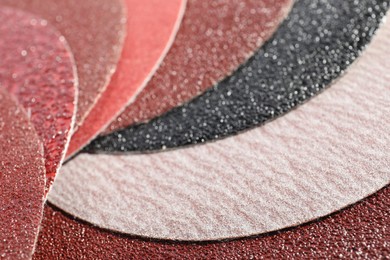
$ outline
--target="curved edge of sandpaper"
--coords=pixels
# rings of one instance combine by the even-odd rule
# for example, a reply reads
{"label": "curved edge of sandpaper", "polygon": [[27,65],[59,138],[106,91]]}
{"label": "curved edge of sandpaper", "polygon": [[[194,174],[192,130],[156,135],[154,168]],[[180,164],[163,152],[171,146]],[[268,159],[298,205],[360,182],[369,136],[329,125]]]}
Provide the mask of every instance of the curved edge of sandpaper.
{"label": "curved edge of sandpaper", "polygon": [[[110,128],[114,122],[121,114],[121,113],[126,112],[127,107],[123,108],[121,112],[108,124],[107,124],[103,130],[100,134],[100,136],[105,136],[117,131],[119,131],[128,127],[137,125],[147,123],[152,120],[167,113],[171,110],[184,104],[190,102],[197,97],[202,94],[209,89],[213,87],[221,81],[233,75],[234,73],[241,65],[240,64],[231,68],[225,75],[225,76],[216,80],[212,80],[212,84],[206,88],[200,93],[195,95],[191,98],[187,100],[178,103],[174,106],[164,112],[156,114],[155,116],[151,117],[146,120],[141,120],[134,123],[128,124],[122,127],[116,127],[112,129]],[[268,37],[261,37],[261,41],[257,48],[254,49],[247,53],[246,57],[243,60],[242,64],[244,64],[261,48],[263,44],[267,42],[277,30],[281,23],[285,20],[289,13],[293,5],[293,1],[288,0],[288,4],[284,5],[280,10],[283,15],[281,15],[279,21]],[[139,97],[137,96],[129,105],[130,105]]]}
{"label": "curved edge of sandpaper", "polygon": [[[390,29],[389,31],[390,25],[388,24],[386,25],[382,25],[382,26],[378,31],[379,35],[374,38],[374,41],[370,47],[374,51],[378,49],[377,47],[379,43],[380,45],[380,51],[376,53],[373,57],[368,55],[373,51],[370,51],[370,53],[365,52],[362,57],[367,57],[365,58],[369,61],[373,59],[374,60],[374,64],[380,68],[383,63],[385,58],[383,58],[383,57],[378,60],[379,59],[375,57],[380,57],[381,51],[383,54],[384,50],[383,46],[386,46],[386,38],[390,31]],[[345,204],[339,207],[339,206],[333,211],[332,212],[339,210],[339,209],[354,203],[362,198],[370,195],[375,192],[382,187],[387,185],[388,184],[390,180],[386,176],[385,179],[381,180],[380,183],[381,186],[375,187],[375,190],[370,188],[367,192],[360,194],[358,198],[350,200]],[[366,62],[365,60],[361,60],[362,68],[356,68],[354,67],[361,63],[356,63],[352,65],[351,69],[352,69],[357,72],[360,70],[360,74],[366,70],[362,69],[363,68],[370,65],[371,62]],[[387,89],[388,89],[388,85],[385,84],[387,83],[382,83],[381,81],[377,81],[379,82],[374,84],[378,84],[377,90],[378,92],[380,88]],[[312,214],[312,218],[307,218],[307,221],[312,221],[310,220],[323,216],[328,214],[321,215],[318,215]],[[306,222],[306,220],[304,221],[299,220],[298,219],[299,223],[293,223],[295,222],[289,223],[292,225],[287,225],[284,227],[293,226]],[[364,73],[360,80],[361,81],[368,77],[368,75],[364,77]],[[188,241],[192,241],[194,240],[188,239],[184,239],[183,240]],[[305,111],[305,107],[302,107],[301,110]],[[251,235],[259,234],[259,232],[256,232]],[[174,239],[172,240],[182,240],[180,239],[172,238]],[[349,76],[347,81],[348,82],[349,82],[349,78],[351,78],[351,76]],[[229,236],[229,238],[234,238],[234,236]],[[266,232],[273,231],[271,230],[267,230],[269,231],[264,231]],[[357,99],[355,103],[359,103]],[[350,90],[353,87],[353,84],[352,87],[349,87]],[[388,173],[383,173],[387,176]],[[343,86],[339,86],[339,90],[341,87]],[[351,91],[347,89],[346,91]],[[388,110],[382,110],[384,111],[382,112],[386,111]],[[329,92],[324,92],[327,93],[331,93]],[[206,239],[201,239],[204,240],[208,240]],[[243,236],[239,236],[237,237],[241,237]],[[331,97],[330,95],[328,98]],[[247,236],[247,235],[246,233],[245,236]],[[249,237],[251,234],[248,235]],[[385,28],[382,27],[384,26]],[[383,84],[385,85],[380,85]],[[149,236],[144,236],[147,237]],[[214,239],[209,239],[212,240]]]}
{"label": "curved edge of sandpaper", "polygon": [[[79,82],[78,79],[77,68],[74,56],[70,46],[68,42],[62,33],[53,25],[45,19],[29,11],[24,10],[10,6],[4,5],[0,5],[0,7],[6,9],[13,10],[19,13],[25,14],[32,18],[36,18],[47,22],[48,30],[54,35],[58,38],[58,42],[60,45],[66,52],[68,56],[69,66],[71,69],[70,74],[72,74],[72,87],[69,87],[69,93],[71,93],[73,100],[72,107],[70,111],[72,115],[69,126],[66,133],[64,136],[65,143],[63,145],[62,150],[59,157],[55,161],[57,165],[51,177],[46,176],[45,183],[45,198],[46,198],[51,188],[52,184],[62,165],[65,158],[66,151],[69,144],[75,123],[77,110],[78,92],[78,86]],[[45,161],[49,158],[45,153]],[[65,105],[71,104],[70,102]],[[41,139],[44,137],[40,137]]]}
{"label": "curved edge of sandpaper", "polygon": [[[46,197],[45,191],[46,183],[46,175],[45,160],[43,143],[41,139],[37,133],[34,126],[30,121],[27,113],[23,106],[19,103],[16,97],[4,89],[0,88],[0,96],[6,96],[7,99],[14,104],[16,109],[21,111],[21,116],[24,122],[28,126],[29,130],[35,137],[36,146],[37,150],[37,155],[41,156],[36,160],[42,162],[34,167],[39,167],[41,170],[41,187],[38,188],[42,190],[41,197],[41,205],[39,208],[39,212],[35,215],[39,218],[37,225],[34,229],[34,236],[33,243],[29,246],[32,246],[30,253],[28,258],[31,258],[35,251],[37,244],[41,227],[41,223],[43,219],[44,213],[44,209]],[[11,251],[12,257],[23,259],[27,259],[24,254],[24,252],[18,252],[23,255],[15,256]],[[0,258],[7,257],[7,253],[1,252]],[[8,241],[1,241],[5,243]]]}
{"label": "curved edge of sandpaper", "polygon": [[[253,124],[249,127],[224,134],[217,134],[215,138],[196,140],[196,138],[191,138],[191,141],[187,142],[179,142],[179,144],[173,144],[164,140],[158,144],[150,144],[149,147],[145,146],[141,148],[137,144],[136,142],[132,142],[132,145],[127,148],[125,143],[120,143],[125,145],[124,151],[117,143],[115,148],[111,148],[112,144],[108,137],[111,135],[121,135],[126,137],[126,131],[131,131],[132,129],[136,129],[134,132],[138,135],[133,139],[137,139],[140,128],[145,127],[147,131],[148,129],[153,129],[150,126],[153,121],[162,118],[176,118],[171,116],[175,110],[179,110],[189,102],[182,105],[183,106],[176,107],[157,118],[145,123],[138,124],[119,130],[110,133],[110,134],[98,137],[94,140],[80,152],[94,154],[150,154],[171,151],[178,149],[211,143],[228,138],[251,130],[257,127],[265,125],[274,120],[303,105],[308,101],[314,98],[319,94],[326,90],[329,86],[337,82],[340,77],[344,76],[345,71],[342,71],[337,78],[332,79],[324,88],[316,92],[314,96],[298,102],[293,108],[279,115],[270,117],[260,123]],[[386,21],[386,17],[390,12],[386,12],[384,16],[380,19],[377,25],[378,27]],[[253,57],[251,57],[248,61],[240,66],[235,72],[240,71],[246,64],[250,62]],[[363,46],[359,51],[359,53],[365,50],[372,40],[372,37],[368,43]],[[192,101],[197,100],[204,95],[196,96]],[[158,133],[159,137],[164,136],[164,134]],[[227,81],[227,77],[219,83]],[[144,131],[145,135],[150,133]],[[352,61],[359,59],[359,56]],[[160,141],[162,138],[156,139]],[[296,4],[297,0],[293,2]],[[106,143],[103,146],[102,143]],[[345,69],[347,70],[349,66]]]}
{"label": "curved edge of sandpaper", "polygon": [[[390,187],[386,186],[374,194],[352,205],[329,215],[295,227],[248,237],[230,240],[220,240],[200,242],[185,242],[150,239],[118,233],[97,227],[87,222],[73,217],[50,203],[45,209],[42,231],[39,238],[35,259],[42,259],[56,255],[54,247],[62,252],[70,249],[75,255],[82,254],[87,257],[118,257],[129,258],[142,256],[147,257],[154,255],[169,257],[180,256],[190,258],[203,257],[242,257],[243,253],[257,256],[280,257],[297,256],[306,251],[306,257],[330,257],[331,255],[339,257],[341,252],[346,257],[359,257],[363,255],[374,258],[385,252],[386,246],[385,230],[380,228],[389,224],[389,218],[383,219],[386,214],[385,208],[390,206],[388,201],[383,202],[382,198],[389,197]],[[361,218],[371,219],[373,215],[384,221],[380,225],[378,220],[374,222],[379,230],[375,238],[371,234],[366,234],[364,229],[372,229]],[[347,246],[342,242],[347,233],[351,239]],[[59,248],[52,242],[58,241]],[[70,238],[63,234],[71,233]],[[56,223],[66,224],[64,226],[56,225]],[[372,211],[373,206],[380,208]],[[93,243],[96,247],[90,248]],[[341,246],[336,246],[338,241]],[[92,243],[84,242],[92,240]]]}
{"label": "curved edge of sandpaper", "polygon": [[[69,148],[71,141],[72,136],[74,132],[76,125],[77,111],[78,95],[79,91],[78,88],[79,84],[79,80],[77,71],[77,67],[75,64],[75,60],[72,52],[69,45],[64,37],[60,37],[67,44],[64,44],[70,53],[70,56],[73,64],[74,84],[74,97],[75,97],[73,105],[74,105],[74,111],[72,117],[70,128],[67,137],[67,141],[62,152],[62,156],[58,164],[55,175],[53,178],[53,184],[54,182],[56,177],[59,173],[60,169],[64,163],[66,158],[66,154]],[[47,200],[47,197],[49,193],[52,188],[52,184],[51,186],[47,188],[45,196],[45,200]]]}
{"label": "curved edge of sandpaper", "polygon": [[[69,150],[67,150],[66,159],[64,160],[69,160],[75,155],[83,148],[90,143],[93,139],[99,135],[101,131],[105,129],[113,120],[125,110],[127,106],[134,102],[137,97],[142,91],[150,80],[167,54],[171,47],[175,39],[175,37],[180,27],[186,8],[187,0],[181,0],[179,11],[176,21],[168,41],[160,56],[145,79],[143,81],[139,88],[136,90],[135,94],[131,96],[129,100],[122,107],[122,108],[115,112],[108,121],[103,124],[98,126],[93,122],[93,118],[89,117],[94,113],[94,107],[91,108],[88,114],[84,117],[84,121],[75,130],[72,135],[72,139],[70,143]],[[93,106],[99,106],[99,103],[103,101],[104,93],[103,93]],[[87,127],[93,127],[93,134],[87,135],[87,131],[92,129],[85,129],[85,124],[87,124]],[[84,137],[89,136],[86,138]]]}
{"label": "curved edge of sandpaper", "polygon": [[[80,125],[82,125],[85,120],[86,119],[93,108],[98,102],[104,92],[107,88],[110,82],[112,77],[116,71],[118,62],[119,62],[121,51],[119,53],[119,57],[117,58],[117,62],[111,66],[111,70],[108,70],[105,81],[96,97],[93,102],[90,103],[89,108],[85,110],[85,113],[81,116],[80,117],[78,122],[77,119],[77,112],[76,114],[75,123],[73,131],[73,134],[78,129]],[[125,21],[123,31],[118,38],[119,40],[119,44],[118,44],[123,50],[123,46],[125,41],[126,35],[126,30],[127,24]],[[125,0],[119,0],[120,5],[122,6],[121,10],[122,10],[124,19],[128,20],[128,12],[126,7]]]}

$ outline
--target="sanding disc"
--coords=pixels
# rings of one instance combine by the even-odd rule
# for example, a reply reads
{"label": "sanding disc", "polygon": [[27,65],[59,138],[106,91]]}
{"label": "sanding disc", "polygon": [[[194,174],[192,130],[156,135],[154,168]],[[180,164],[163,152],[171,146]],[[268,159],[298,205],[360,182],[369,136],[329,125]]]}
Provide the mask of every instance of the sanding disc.
{"label": "sanding disc", "polygon": [[[34,249],[43,212],[45,180],[45,173],[42,144],[39,139],[25,112],[8,93],[0,89],[0,205],[0,258],[5,259],[30,259]],[[5,14],[4,10],[0,8],[0,13],[1,21]]]}
{"label": "sanding disc", "polygon": [[73,215],[97,226],[125,233],[161,239],[186,240],[209,240],[240,237],[258,234],[297,225],[329,214],[358,201],[385,186],[390,180],[390,137],[387,132],[390,127],[389,108],[390,96],[385,94],[390,91],[390,54],[387,49],[390,43],[390,25],[388,22],[380,31],[358,62],[351,67],[346,74],[327,90],[301,107],[266,125],[220,141],[162,153],[130,155],[82,154],[65,165],[49,199],[56,206]]}
{"label": "sanding disc", "polygon": [[66,147],[69,141],[74,118],[76,98],[77,77],[73,57],[65,40],[47,21],[22,11],[3,6],[0,10],[0,87],[6,88],[10,92],[16,96],[20,104],[24,106],[38,134],[44,142],[44,148],[47,182],[47,189],[51,185],[64,157]]}
{"label": "sanding disc", "polygon": [[185,7],[185,0],[172,0],[167,2],[158,0],[141,1],[135,0],[126,0],[129,18],[127,21],[127,34],[122,55],[116,71],[108,87],[84,121],[83,125],[73,134],[68,153],[68,157],[87,144],[105,128],[135,96],[145,85],[160,63],[171,45],[178,29]]}
{"label": "sanding disc", "polygon": [[68,0],[64,1],[56,0],[0,0],[0,5],[6,5],[16,7],[33,13],[45,19],[59,30],[64,35],[72,50],[76,63],[79,80],[79,96],[78,100],[76,121],[77,125],[81,124],[85,117],[104,91],[108,84],[119,60],[125,36],[126,28],[126,8],[122,0]]}
{"label": "sanding disc", "polygon": [[376,259],[390,255],[390,249],[388,245],[390,238],[390,217],[388,213],[390,206],[390,186],[387,187],[361,202],[331,216],[294,228],[260,236],[243,238],[230,241],[214,241],[206,243],[186,243],[148,240],[113,233],[76,220],[72,217],[55,208],[46,207],[42,226],[34,259],[53,259],[61,255],[74,260],[82,256],[88,259],[155,259],[159,258],[170,259],[265,259],[324,259],[335,258],[358,259]]}
{"label": "sanding disc", "polygon": [[161,66],[146,87],[137,98],[108,128],[107,132],[126,127],[132,124],[147,121],[195,97],[230,74],[253,54],[273,33],[291,8],[292,0],[279,0],[275,1],[263,0],[221,0],[215,1],[189,0],[183,21],[174,44]]}
{"label": "sanding disc", "polygon": [[279,28],[274,36],[244,65],[234,74],[191,102],[175,109],[149,123],[131,127],[97,139],[85,150],[91,152],[111,152],[156,150],[204,142],[228,136],[267,122],[289,111],[319,93],[341,74],[358,56],[360,52],[371,39],[389,6],[389,1],[385,0],[340,1],[336,0],[298,0],[294,5],[287,19]]}

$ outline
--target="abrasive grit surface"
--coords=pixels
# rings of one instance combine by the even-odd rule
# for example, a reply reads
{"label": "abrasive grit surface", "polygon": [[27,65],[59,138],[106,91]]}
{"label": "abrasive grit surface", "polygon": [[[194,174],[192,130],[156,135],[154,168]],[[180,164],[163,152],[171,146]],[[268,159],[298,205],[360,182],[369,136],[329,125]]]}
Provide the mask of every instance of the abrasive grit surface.
{"label": "abrasive grit surface", "polygon": [[24,106],[37,132],[44,144],[44,150],[46,170],[46,185],[48,189],[51,185],[64,157],[66,148],[70,139],[76,106],[76,99],[77,77],[73,56],[64,37],[57,32],[54,27],[50,26],[47,21],[25,12],[10,7],[1,7],[0,12],[0,87],[5,88],[17,97],[20,104]]}
{"label": "abrasive grit surface", "polygon": [[109,85],[89,114],[85,119],[83,123],[72,136],[72,139],[68,151],[67,158],[86,145],[102,131],[135,97],[142,89],[156,70],[170,47],[174,39],[184,13],[186,4],[186,0],[172,0],[168,1],[154,0],[143,1],[135,0],[126,0],[126,4],[128,8],[127,33],[123,51],[116,71]]}
{"label": "abrasive grit surface", "polygon": [[78,99],[76,121],[77,125],[81,124],[85,117],[89,112],[107,86],[119,60],[125,36],[126,28],[126,8],[122,0],[68,0],[64,1],[56,0],[0,0],[0,5],[6,5],[22,9],[35,14],[45,19],[59,30],[64,35],[72,50],[76,63],[79,80],[79,95]]}
{"label": "abrasive grit surface", "polygon": [[390,117],[390,94],[390,54],[387,49],[390,44],[390,23],[386,23],[378,31],[376,36],[357,62],[351,66],[346,74],[329,89],[300,107],[264,126],[215,142],[161,153],[120,155],[94,154],[81,154],[63,166],[48,200],[69,213],[98,226],[125,233],[154,238],[178,240],[209,240],[239,237],[258,234],[297,225],[334,212],[375,192],[390,182]]}
{"label": "abrasive grit surface", "polygon": [[[43,213],[45,182],[45,173],[42,143],[40,141],[32,125],[29,121],[28,116],[22,108],[10,94],[0,89],[0,259],[30,259],[32,255],[37,237]],[[0,8],[0,17],[4,17],[4,10]]]}
{"label": "abrasive grit surface", "polygon": [[376,194],[354,205],[332,215],[298,227],[254,237],[241,238],[231,241],[218,241],[195,243],[150,240],[115,233],[101,229],[76,219],[50,206],[45,207],[44,216],[35,254],[33,259],[53,259],[60,258],[81,259],[156,259],[161,258],[172,259],[310,259],[346,258],[351,259],[384,259],[390,255],[390,249],[388,245],[390,238],[390,187],[388,186]]}
{"label": "abrasive grit surface", "polygon": [[145,122],[189,100],[202,93],[216,83],[232,73],[236,68],[250,57],[264,42],[270,38],[290,9],[292,4],[292,0],[219,0],[215,1],[189,0],[184,18],[172,48],[156,73],[134,102],[108,127],[106,133],[137,123]]}
{"label": "abrasive grit surface", "polygon": [[389,6],[389,0],[340,1],[336,0],[299,0],[294,5],[287,19],[272,38],[246,63],[242,66],[230,77],[226,79],[198,98],[148,123],[128,128],[97,139],[86,148],[85,152],[119,152],[155,150],[199,143],[227,136],[264,123],[285,113],[320,92],[342,73],[358,56],[360,52],[370,40]]}

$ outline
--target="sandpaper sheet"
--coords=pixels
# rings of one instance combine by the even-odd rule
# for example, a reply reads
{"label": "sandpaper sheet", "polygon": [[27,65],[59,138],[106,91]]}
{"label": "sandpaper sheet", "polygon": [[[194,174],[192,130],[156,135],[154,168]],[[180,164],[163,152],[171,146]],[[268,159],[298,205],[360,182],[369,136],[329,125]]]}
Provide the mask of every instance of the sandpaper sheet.
{"label": "sandpaper sheet", "polygon": [[386,23],[383,27],[358,62],[351,67],[346,74],[327,90],[301,107],[266,125],[220,141],[162,153],[131,155],[82,154],[65,165],[49,199],[52,203],[70,214],[100,227],[130,234],[162,239],[185,240],[209,240],[249,236],[293,226],[330,214],[371,194],[388,184],[390,180],[390,138],[388,131],[390,124],[389,113],[390,91],[390,55],[386,48],[390,43],[390,24]]}
{"label": "sandpaper sheet", "polygon": [[388,245],[390,238],[390,217],[388,213],[390,206],[390,187],[388,186],[376,194],[346,209],[326,217],[298,227],[259,236],[243,238],[230,241],[218,241],[195,243],[186,243],[149,240],[123,235],[100,229],[84,222],[79,221],[57,209],[50,207],[46,207],[42,226],[34,259],[52,259],[60,257],[67,257],[75,260],[83,257],[87,259],[156,259],[160,258],[189,259],[239,259],[243,258],[252,259],[307,259],[336,258],[359,259],[376,259],[385,258],[390,255],[390,249]]}
{"label": "sandpaper sheet", "polygon": [[5,88],[17,97],[18,101],[23,105],[44,145],[47,186],[49,188],[62,162],[70,137],[71,131],[74,121],[74,115],[76,103],[77,76],[73,56],[65,39],[55,28],[49,25],[47,21],[22,11],[3,6],[0,10],[0,87]]}
{"label": "sandpaper sheet", "polygon": [[280,0],[276,1],[264,0],[221,0],[215,1],[189,0],[183,21],[174,44],[161,66],[146,87],[132,104],[108,127],[107,132],[126,127],[133,124],[147,121],[195,97],[230,74],[245,61],[271,36],[290,9],[292,4],[292,0]]}
{"label": "sandpaper sheet", "polygon": [[128,128],[97,139],[85,150],[89,152],[111,152],[156,150],[204,142],[228,136],[267,122],[289,111],[319,93],[341,74],[359,55],[359,53],[370,40],[389,6],[389,0],[340,1],[336,0],[298,0],[294,5],[287,19],[279,28],[274,36],[244,65],[235,73],[204,94],[185,105],[174,109],[163,116],[144,124]]}
{"label": "sandpaper sheet", "polygon": [[116,71],[108,87],[84,121],[83,125],[73,134],[68,152],[68,156],[73,154],[95,137],[109,124],[136,95],[142,89],[158,67],[171,45],[175,36],[185,9],[186,0],[173,0],[169,1],[151,0],[147,1],[127,0],[126,4],[128,8],[127,34],[122,55]]}
{"label": "sandpaper sheet", "polygon": [[78,100],[76,121],[77,125],[81,124],[85,117],[89,112],[107,86],[116,67],[121,53],[126,31],[126,8],[122,0],[113,0],[109,1],[103,0],[68,0],[64,1],[42,0],[0,0],[0,5],[4,5],[16,7],[33,13],[45,19],[54,26],[64,35],[72,50],[76,63],[79,80],[79,96]]}
{"label": "sandpaper sheet", "polygon": [[[42,144],[39,139],[33,127],[28,120],[28,116],[24,110],[19,106],[14,98],[9,94],[0,89],[0,204],[0,259],[30,259],[34,249],[35,242],[37,238],[43,212],[45,180],[45,173]],[[4,9],[0,9],[0,20],[5,14]]]}

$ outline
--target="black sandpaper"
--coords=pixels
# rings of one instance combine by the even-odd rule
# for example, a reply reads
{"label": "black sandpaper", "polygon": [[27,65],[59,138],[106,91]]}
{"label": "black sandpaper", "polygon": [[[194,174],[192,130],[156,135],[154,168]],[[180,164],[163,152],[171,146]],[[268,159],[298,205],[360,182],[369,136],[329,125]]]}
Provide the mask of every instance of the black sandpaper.
{"label": "black sandpaper", "polygon": [[389,7],[389,0],[362,0],[358,1],[322,0],[299,0],[294,5],[289,15],[272,38],[232,75],[189,103],[174,109],[162,116],[147,123],[130,127],[96,139],[83,152],[115,152],[146,151],[170,148],[203,142],[228,136],[264,123],[287,112],[317,94],[343,73],[346,68],[357,58],[364,47],[371,39]]}

